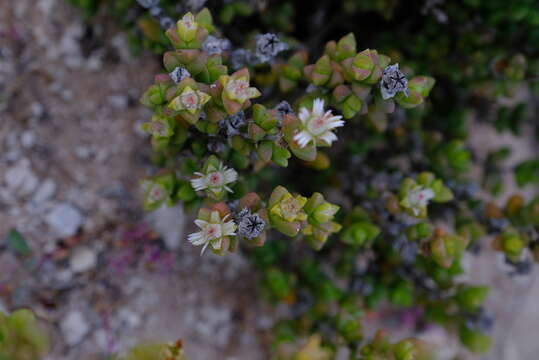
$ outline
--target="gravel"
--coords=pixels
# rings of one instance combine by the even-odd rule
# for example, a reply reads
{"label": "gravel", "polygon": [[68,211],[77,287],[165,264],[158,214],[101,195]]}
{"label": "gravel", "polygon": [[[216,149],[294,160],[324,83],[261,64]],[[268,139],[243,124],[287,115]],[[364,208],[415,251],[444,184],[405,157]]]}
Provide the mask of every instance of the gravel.
{"label": "gravel", "polygon": [[70,258],[70,269],[75,273],[83,273],[91,270],[96,267],[97,261],[97,256],[96,252],[92,249],[86,247],[76,248]]}
{"label": "gravel", "polygon": [[74,310],[68,313],[61,321],[60,326],[63,336],[67,344],[73,346],[81,342],[90,331],[90,327],[87,321],[82,312]]}
{"label": "gravel", "polygon": [[75,235],[82,223],[82,216],[78,209],[67,203],[61,203],[54,206],[51,211],[47,214],[46,218],[46,222],[52,230],[62,237],[69,237]]}
{"label": "gravel", "polygon": [[38,185],[39,181],[37,177],[32,170],[30,166],[30,161],[27,159],[22,159],[15,165],[9,168],[6,172],[5,177],[5,181],[9,190],[15,194],[21,197],[28,196],[35,190]]}
{"label": "gravel", "polygon": [[47,179],[41,183],[34,194],[32,200],[36,205],[40,205],[51,199],[54,195],[57,189],[57,185],[55,181],[51,179]]}

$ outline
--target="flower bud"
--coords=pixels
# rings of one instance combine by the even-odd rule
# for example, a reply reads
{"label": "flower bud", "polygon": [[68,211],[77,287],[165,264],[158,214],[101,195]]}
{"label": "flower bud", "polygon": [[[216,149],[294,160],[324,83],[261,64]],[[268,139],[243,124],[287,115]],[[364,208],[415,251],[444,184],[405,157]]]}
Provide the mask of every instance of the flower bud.
{"label": "flower bud", "polygon": [[438,263],[442,267],[448,268],[452,265],[454,260],[459,258],[462,252],[466,247],[468,243],[468,240],[464,238],[457,235],[443,235],[441,236],[435,236],[435,238],[431,240],[430,245],[430,251],[434,261]]}
{"label": "flower bud", "polygon": [[484,302],[489,293],[489,287],[485,286],[466,286],[462,285],[464,286],[460,286],[455,297],[460,307],[467,311],[473,311],[478,309]]}
{"label": "flower bud", "polygon": [[223,104],[228,114],[232,115],[240,111],[243,107],[248,105],[248,101],[252,98],[255,98],[261,95],[260,91],[253,87],[249,87],[249,71],[245,68],[236,72],[230,76],[226,75],[219,76],[219,80],[223,87],[222,98]]}
{"label": "flower bud", "polygon": [[509,258],[514,259],[518,258],[525,247],[525,243],[524,241],[517,232],[509,230],[505,232],[500,236],[500,241],[501,249]]}
{"label": "flower bud", "polygon": [[291,156],[291,154],[286,148],[279,146],[274,143],[272,143],[272,155],[271,160],[278,165],[283,167],[287,167],[288,165],[288,160]]}
{"label": "flower bud", "polygon": [[168,172],[167,173],[159,174],[151,178],[142,181],[141,186],[144,193],[144,207],[147,212],[159,208],[163,204],[168,202],[169,206],[172,202],[171,196],[175,186],[176,179],[174,173]]}
{"label": "flower bud", "polygon": [[166,91],[168,86],[164,84],[154,84],[148,88],[148,89],[144,94],[141,99],[141,103],[146,106],[152,108],[159,105],[163,105],[166,101]]}
{"label": "flower bud", "polygon": [[324,55],[313,65],[309,65],[305,67],[304,71],[307,77],[311,80],[314,85],[319,86],[323,85],[329,81],[332,72],[331,61],[328,55]]}
{"label": "flower bud", "polygon": [[352,57],[357,53],[356,46],[356,41],[355,36],[352,32],[343,37],[337,42],[335,52],[333,58],[337,61],[341,61],[348,58]]}
{"label": "flower bud", "polygon": [[351,70],[354,80],[358,81],[362,81],[368,78],[371,74],[375,67],[377,54],[375,50],[366,49],[355,56],[352,62]]}
{"label": "flower bud", "polygon": [[416,349],[413,343],[409,341],[403,340],[394,345],[393,352],[394,352],[395,360],[415,360],[416,358]]}
{"label": "flower bud", "polygon": [[269,213],[271,224],[278,230],[288,236],[295,236],[299,231],[301,227],[300,221],[306,220],[307,216],[303,209],[303,208],[308,199],[299,195],[295,196],[291,194],[283,186],[277,186],[271,194],[268,204]]}
{"label": "flower bud", "polygon": [[371,242],[381,233],[381,229],[377,226],[370,222],[366,221],[361,221],[351,225],[345,230],[341,240],[345,243],[352,245],[358,246],[362,246],[367,244]]}
{"label": "flower bud", "polygon": [[192,13],[189,12],[183,16],[177,23],[177,33],[180,39],[185,42],[190,42],[195,38],[198,27],[198,23],[195,20],[195,18]]}

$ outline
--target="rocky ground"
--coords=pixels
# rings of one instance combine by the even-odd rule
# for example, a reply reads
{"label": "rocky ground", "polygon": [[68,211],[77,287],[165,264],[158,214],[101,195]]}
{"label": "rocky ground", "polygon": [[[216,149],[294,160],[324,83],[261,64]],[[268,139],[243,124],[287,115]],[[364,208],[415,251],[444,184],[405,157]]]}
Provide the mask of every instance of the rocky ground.
{"label": "rocky ground", "polygon": [[[141,211],[137,180],[152,172],[149,142],[137,128],[150,114],[138,104],[138,98],[159,68],[158,59],[148,53],[133,59],[129,54],[125,38],[110,19],[100,18],[93,32],[81,22],[79,14],[61,0],[0,1],[0,238],[14,229],[27,241],[31,251],[2,247],[0,251],[0,311],[30,306],[47,325],[54,344],[49,360],[102,359],[111,352],[122,351],[137,341],[182,339],[191,360],[229,359],[248,360],[266,359],[263,343],[273,318],[270,311],[256,295],[254,278],[245,259],[240,254],[221,258],[208,254],[200,258],[199,251],[183,242],[185,217],[180,208],[162,209],[148,216]],[[480,257],[468,257],[469,275],[474,281],[494,286],[489,305],[497,314],[496,346],[486,359],[536,360],[539,347],[534,338],[539,322],[539,308],[536,304],[539,286],[532,281],[538,270],[526,278],[509,279],[501,268],[494,265],[498,260],[486,250]],[[510,137],[499,137],[478,125],[472,139],[478,153],[503,143],[519,147],[513,162],[537,150],[536,145],[521,143]],[[461,351],[441,332],[433,329],[423,337],[442,343],[453,353]]]}
{"label": "rocky ground", "polygon": [[153,171],[149,161],[150,145],[138,127],[150,114],[138,104],[138,99],[159,67],[158,59],[149,54],[134,58],[129,55],[125,38],[109,19],[101,19],[95,34],[82,24],[78,12],[60,0],[0,1],[0,237],[15,228],[31,247],[32,255],[23,257],[5,249],[0,250],[0,309],[31,307],[48,326],[54,345],[50,359],[102,359],[108,353],[124,349],[139,339],[166,341],[182,338],[191,359],[263,359],[259,336],[272,324],[254,295],[254,284],[245,260],[239,255],[221,259],[215,256],[199,257],[199,251],[182,242],[184,217],[180,208],[160,210],[158,215],[145,216],[141,210],[137,183],[140,178]]}

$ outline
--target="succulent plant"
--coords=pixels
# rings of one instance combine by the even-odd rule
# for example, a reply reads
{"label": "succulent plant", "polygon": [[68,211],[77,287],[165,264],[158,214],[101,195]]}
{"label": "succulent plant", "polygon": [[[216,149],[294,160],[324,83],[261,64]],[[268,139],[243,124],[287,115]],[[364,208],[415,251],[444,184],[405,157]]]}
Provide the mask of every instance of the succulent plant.
{"label": "succulent plant", "polygon": [[[142,128],[152,135],[152,145],[163,171],[144,182],[147,210],[180,202],[191,209],[201,208],[197,221],[207,229],[220,226],[220,235],[213,238],[196,236],[191,239],[223,256],[228,251],[244,251],[261,274],[261,291],[273,301],[286,303],[292,314],[275,326],[275,348],[293,350],[275,353],[277,358],[332,357],[339,347],[346,347],[354,359],[413,359],[426,346],[413,339],[392,343],[380,332],[370,342],[363,339],[360,325],[363,312],[375,310],[379,303],[389,303],[397,309],[417,309],[418,322],[438,323],[457,334],[463,345],[476,352],[487,352],[491,320],[482,307],[488,292],[482,285],[457,283],[456,278],[463,270],[461,261],[465,251],[477,252],[487,238],[509,268],[512,276],[529,274],[532,260],[539,261],[539,198],[513,194],[503,206],[487,197],[503,193],[506,174],[513,174],[519,188],[537,185],[538,159],[524,159],[513,168],[506,165],[511,149],[493,144],[484,157],[471,147],[477,123],[515,135],[539,138],[539,127],[532,115],[537,94],[538,50],[532,45],[539,41],[539,11],[534,0],[501,1],[426,1],[413,7],[394,0],[349,0],[333,3],[331,12],[304,3],[283,0],[268,3],[244,1],[208,2],[210,9],[188,9],[173,16],[181,20],[159,27],[161,15],[142,14],[136,25],[164,56],[164,68],[140,100],[155,113]],[[169,1],[161,0],[159,6],[166,12]],[[307,246],[281,236],[305,240]]]}

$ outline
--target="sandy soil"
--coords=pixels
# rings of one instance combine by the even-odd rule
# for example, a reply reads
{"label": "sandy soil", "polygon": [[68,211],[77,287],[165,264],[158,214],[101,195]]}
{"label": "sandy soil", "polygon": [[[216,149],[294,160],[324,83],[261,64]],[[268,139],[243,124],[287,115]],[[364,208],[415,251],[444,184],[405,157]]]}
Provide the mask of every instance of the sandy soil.
{"label": "sandy soil", "polygon": [[[125,38],[110,20],[101,18],[94,34],[83,25],[76,11],[60,0],[0,1],[0,237],[14,227],[24,236],[34,253],[30,260],[17,257],[8,251],[0,252],[0,308],[32,307],[48,326],[54,345],[50,360],[102,358],[111,351],[121,351],[138,340],[170,341],[181,337],[191,359],[264,359],[260,338],[271,323],[255,294],[253,277],[249,273],[245,259],[239,255],[222,259],[211,255],[200,257],[198,251],[183,241],[183,212],[177,208],[164,210],[161,216],[174,226],[162,221],[153,227],[161,232],[157,236],[142,224],[153,221],[141,212],[138,185],[140,177],[152,172],[149,143],[137,128],[150,114],[138,104],[138,99],[159,69],[159,59],[149,53],[133,59],[129,54]],[[70,234],[55,230],[54,222],[59,219],[74,229]],[[127,228],[137,225],[140,235],[129,233]]]}

